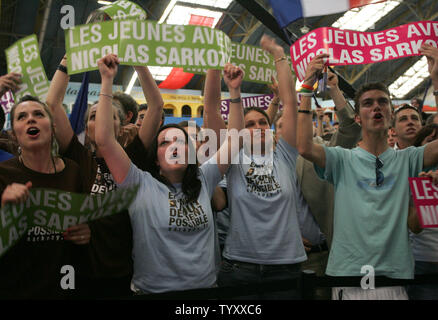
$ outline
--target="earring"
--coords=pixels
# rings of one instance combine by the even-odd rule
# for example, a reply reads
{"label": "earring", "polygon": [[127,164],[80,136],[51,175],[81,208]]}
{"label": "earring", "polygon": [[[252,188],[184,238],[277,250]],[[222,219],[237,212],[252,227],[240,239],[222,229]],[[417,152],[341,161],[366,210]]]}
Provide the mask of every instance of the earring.
{"label": "earring", "polygon": [[22,153],[22,149],[21,146],[18,146],[17,151],[17,152],[20,157]]}

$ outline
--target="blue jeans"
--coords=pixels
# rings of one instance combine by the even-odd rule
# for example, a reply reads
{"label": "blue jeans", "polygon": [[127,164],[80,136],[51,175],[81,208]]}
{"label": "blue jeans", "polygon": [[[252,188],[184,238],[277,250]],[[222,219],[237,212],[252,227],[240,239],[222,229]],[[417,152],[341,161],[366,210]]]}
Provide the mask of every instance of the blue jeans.
{"label": "blue jeans", "polygon": [[[407,286],[407,292],[410,300],[438,300],[438,284],[422,284],[420,285],[411,285]],[[438,273],[438,262],[415,261],[415,275],[427,274]]]}
{"label": "blue jeans", "polygon": [[273,281],[286,280],[297,280],[298,284],[297,287],[282,291],[262,293],[244,296],[233,297],[233,299],[242,300],[301,300],[301,264],[275,265],[262,265],[243,262],[233,260],[223,259],[218,276],[218,287],[239,286],[243,286],[251,284],[258,284],[262,285]]}

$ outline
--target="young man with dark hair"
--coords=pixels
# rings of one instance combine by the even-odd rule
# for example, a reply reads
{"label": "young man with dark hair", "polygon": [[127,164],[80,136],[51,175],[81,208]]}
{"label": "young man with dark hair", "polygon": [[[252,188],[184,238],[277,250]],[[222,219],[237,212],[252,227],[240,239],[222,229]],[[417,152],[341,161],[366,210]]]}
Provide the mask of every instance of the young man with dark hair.
{"label": "young man with dark hair", "polygon": [[406,104],[395,110],[394,115],[394,121],[393,128],[397,137],[397,141],[394,147],[396,149],[404,149],[410,146],[412,146],[416,136],[419,131],[422,127],[422,117],[418,109],[410,105]]}
{"label": "young man with dark hair", "polygon": [[[336,147],[332,148],[312,143],[312,125],[310,108],[311,96],[303,96],[298,116],[298,150],[303,157],[314,163],[320,176],[333,184],[335,189],[334,230],[333,239],[326,274],[333,276],[352,276],[363,277],[364,268],[373,270],[375,274],[397,279],[412,279],[414,275],[414,261],[408,239],[408,226],[413,231],[418,232],[418,221],[409,216],[409,192],[408,177],[416,177],[426,167],[438,164],[438,140],[423,147],[396,151],[387,145],[387,134],[392,118],[392,105],[387,88],[381,84],[368,84],[360,89],[355,97],[356,121],[362,128],[362,141],[361,146],[351,150]],[[334,299],[408,299],[404,287],[390,287],[367,290],[362,289],[358,279],[358,287],[334,288],[332,294]],[[322,54],[315,57],[308,65],[304,85],[308,87],[313,86],[329,55]]]}

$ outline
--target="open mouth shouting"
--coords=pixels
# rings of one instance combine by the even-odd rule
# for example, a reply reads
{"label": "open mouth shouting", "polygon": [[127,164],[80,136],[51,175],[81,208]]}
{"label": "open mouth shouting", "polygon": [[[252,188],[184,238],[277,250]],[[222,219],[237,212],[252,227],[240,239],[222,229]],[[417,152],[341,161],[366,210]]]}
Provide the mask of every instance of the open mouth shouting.
{"label": "open mouth shouting", "polygon": [[34,127],[29,127],[26,132],[28,136],[30,136],[32,138],[37,138],[39,136],[40,132],[40,130],[38,128]]}

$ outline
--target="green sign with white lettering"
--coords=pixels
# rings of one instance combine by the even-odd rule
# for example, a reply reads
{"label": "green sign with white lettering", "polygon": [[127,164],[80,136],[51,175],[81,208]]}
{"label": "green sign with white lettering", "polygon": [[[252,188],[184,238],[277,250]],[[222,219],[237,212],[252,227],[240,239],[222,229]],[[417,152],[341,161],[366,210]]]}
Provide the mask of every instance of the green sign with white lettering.
{"label": "green sign with white lettering", "polygon": [[275,68],[272,56],[260,48],[254,46],[232,43],[230,38],[220,30],[203,26],[189,25],[175,25],[159,24],[155,21],[125,20],[117,20],[78,26],[65,31],[66,47],[69,75],[98,69],[97,60],[109,53],[117,54],[122,64],[127,65],[169,66],[174,67],[182,67],[189,72],[198,73],[204,73],[206,69],[222,69],[227,61],[241,66],[245,73],[244,80],[262,83],[271,83],[271,75],[276,76]]}
{"label": "green sign with white lettering", "polygon": [[134,199],[138,190],[138,186],[134,186],[127,188],[123,188],[103,194],[79,194],[56,190],[36,188],[29,190],[30,194],[26,201],[19,204],[8,204],[1,208],[0,213],[0,257],[10,248],[30,229],[37,226],[53,232],[62,232],[72,226],[115,214],[128,208]]}
{"label": "green sign with white lettering", "polygon": [[38,97],[43,101],[44,101],[49,88],[49,84],[40,56],[36,35],[30,35],[16,42],[11,46],[5,50],[6,56],[8,73],[13,72],[22,74],[20,89],[14,93],[15,99],[16,101],[25,95],[30,95]]}

